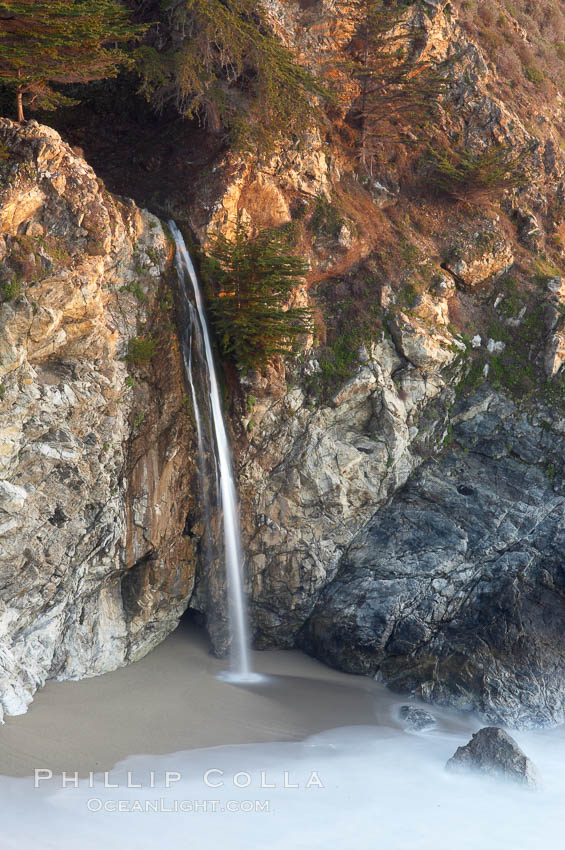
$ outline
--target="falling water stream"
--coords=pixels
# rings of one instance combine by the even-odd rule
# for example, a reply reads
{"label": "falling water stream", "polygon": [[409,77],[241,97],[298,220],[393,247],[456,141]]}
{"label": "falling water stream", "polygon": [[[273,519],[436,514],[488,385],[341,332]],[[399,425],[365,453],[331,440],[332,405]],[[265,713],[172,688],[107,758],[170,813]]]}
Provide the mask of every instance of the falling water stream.
{"label": "falling water stream", "polygon": [[[223,519],[224,550],[225,556],[231,638],[231,670],[226,678],[236,683],[253,681],[255,677],[251,670],[250,661],[247,614],[242,582],[243,564],[237,496],[230,448],[220,400],[218,381],[204,303],[199,281],[182,235],[175,223],[171,220],[169,224],[176,246],[176,264],[184,305],[185,318],[190,324],[183,340],[183,356],[192,396],[198,438],[200,479],[203,487],[203,503],[206,522],[210,522],[210,500],[206,492],[204,444],[201,410],[198,403],[194,379],[192,351],[193,338],[203,350],[207,373],[206,385],[214,438],[216,468],[219,480],[219,490]],[[195,311],[190,299],[189,280],[196,307]]]}

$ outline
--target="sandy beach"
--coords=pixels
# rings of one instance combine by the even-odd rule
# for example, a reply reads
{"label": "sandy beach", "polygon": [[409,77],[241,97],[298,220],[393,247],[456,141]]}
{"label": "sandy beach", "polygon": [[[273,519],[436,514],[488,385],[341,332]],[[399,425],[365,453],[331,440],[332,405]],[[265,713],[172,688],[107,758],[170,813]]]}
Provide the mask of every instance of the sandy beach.
{"label": "sandy beach", "polygon": [[[445,772],[445,762],[480,724],[475,718],[432,707],[438,726],[425,734],[407,733],[398,720],[398,708],[407,701],[372,680],[338,673],[295,651],[253,653],[254,668],[265,676],[260,683],[241,687],[219,679],[226,663],[210,655],[204,632],[184,623],[165,642],[140,662],[104,676],[77,682],[49,683],[36,697],[27,715],[9,718],[0,731],[1,850],[118,850],[122,848],[184,850],[189,844],[207,850],[228,844],[234,850],[265,846],[271,850],[361,850],[418,848],[499,850],[510,845],[516,850],[555,845],[560,832],[563,791],[563,730],[518,734],[517,739],[539,767],[544,782],[539,794],[526,793],[518,785]],[[37,785],[33,768],[48,770]],[[73,781],[75,770],[85,778]]]}
{"label": "sandy beach", "polygon": [[300,740],[319,731],[347,725],[395,725],[394,708],[403,700],[369,679],[337,672],[296,651],[253,652],[254,668],[267,676],[263,683],[236,687],[217,678],[226,667],[226,661],[211,656],[205,632],[185,622],[162,644],[139,662],[105,675],[74,682],[50,682],[36,694],[27,714],[8,718],[0,730],[0,774],[11,776],[31,775],[35,767],[48,767],[55,772],[79,770],[81,774],[112,769],[115,763],[132,754],[160,754],[213,746]]}

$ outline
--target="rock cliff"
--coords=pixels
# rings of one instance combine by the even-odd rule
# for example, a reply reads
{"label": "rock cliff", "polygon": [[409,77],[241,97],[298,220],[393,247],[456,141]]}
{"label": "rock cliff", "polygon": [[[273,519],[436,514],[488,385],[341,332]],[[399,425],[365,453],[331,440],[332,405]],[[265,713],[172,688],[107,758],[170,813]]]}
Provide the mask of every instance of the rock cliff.
{"label": "rock cliff", "polygon": [[[297,247],[312,263],[306,290],[317,311],[319,331],[297,363],[276,364],[267,374],[242,376],[243,396],[234,402],[251,606],[257,646],[299,646],[338,668],[379,677],[394,687],[427,699],[481,712],[488,720],[524,726],[562,722],[564,716],[562,547],[559,543],[563,520],[560,450],[563,418],[561,265],[564,249],[558,237],[564,172],[553,100],[539,98],[531,121],[532,92],[505,89],[494,61],[460,24],[451,3],[414,4],[414,22],[425,32],[421,53],[450,63],[449,82],[437,116],[438,132],[477,153],[501,145],[518,153],[527,180],[472,198],[451,197],[435,190],[424,160],[400,137],[391,156],[386,150],[388,128],[383,124],[383,150],[372,178],[360,179],[357,162],[330,132],[329,140],[313,135],[306,151],[281,150],[269,163],[231,162],[215,201],[194,198],[188,216],[203,240],[218,225],[227,233],[239,214],[259,227],[276,225],[293,229]],[[315,67],[326,54],[344,51],[351,34],[345,3],[272,3],[269,7],[281,31]],[[211,612],[220,599],[213,593],[207,608]]]}
{"label": "rock cliff", "polygon": [[[421,144],[409,122],[382,115],[370,169],[361,167],[355,141],[359,83],[350,73],[349,51],[356,11],[346,0],[269,0],[265,5],[275,32],[317,73],[330,64],[340,96],[324,124],[260,157],[232,152],[199,129],[134,122],[120,150],[121,123],[97,133],[98,113],[84,108],[81,121],[60,120],[68,138],[81,145],[111,189],[139,198],[164,219],[172,214],[205,245],[217,227],[229,236],[239,215],[251,228],[280,227],[311,269],[295,299],[313,306],[317,330],[294,361],[278,360],[261,373],[225,374],[240,487],[251,617],[257,647],[299,646],[336,667],[379,677],[395,688],[513,725],[562,722],[565,716],[565,612],[562,568],[565,309],[563,208],[565,199],[561,89],[538,69],[551,39],[524,28],[534,11],[515,12],[497,0],[487,6],[430,0],[406,5],[420,61],[448,69],[432,125],[434,145]],[[202,613],[217,651],[226,649],[225,584],[217,553],[206,563],[189,446],[194,440],[170,318],[170,248],[157,218],[106,192],[85,162],[46,128],[0,124],[3,303],[0,307],[1,449],[2,608],[5,709],[19,711],[44,677],[94,674],[139,656],[168,632],[187,603]],[[504,152],[506,168],[450,190],[438,176],[437,153],[464,151],[476,165]]]}
{"label": "rock cliff", "polygon": [[171,318],[172,306],[171,247],[158,219],[126,200],[111,196],[86,162],[69,148],[55,131],[31,121],[21,127],[3,118],[0,122],[0,572],[0,714],[20,714],[47,677],[72,678],[105,672],[143,655],[174,628],[191,595],[194,573],[194,545],[183,533],[191,502],[190,421],[185,407],[182,372]]}
{"label": "rock cliff", "polygon": [[378,676],[392,686],[415,693],[428,700],[453,705],[514,726],[560,723],[565,719],[565,677],[563,537],[565,528],[563,449],[563,416],[542,405],[528,417],[505,397],[485,387],[453,408],[453,442],[438,457],[427,462],[353,540],[340,564],[338,575],[322,594],[299,639],[312,653],[345,670]]}

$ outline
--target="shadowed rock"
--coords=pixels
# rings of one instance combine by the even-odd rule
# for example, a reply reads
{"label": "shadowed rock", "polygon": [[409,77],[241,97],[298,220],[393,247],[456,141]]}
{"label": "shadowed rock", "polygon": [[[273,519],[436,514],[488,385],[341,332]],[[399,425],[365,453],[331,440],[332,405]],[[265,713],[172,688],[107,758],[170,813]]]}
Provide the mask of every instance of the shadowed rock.
{"label": "shadowed rock", "polygon": [[564,435],[558,431],[558,415],[545,407],[544,420],[519,410],[514,403],[485,386],[453,409],[453,442],[440,457],[424,464],[348,545],[333,581],[324,589],[299,638],[305,651],[342,670],[376,676],[396,691],[463,711],[474,710],[484,718],[485,724],[527,728],[559,724],[565,721],[565,571],[563,564],[565,521]]}
{"label": "shadowed rock", "polygon": [[495,727],[485,727],[475,734],[467,745],[458,748],[455,754],[446,764],[447,771],[464,772],[469,770],[495,777],[507,779],[527,786],[533,789],[537,788],[539,784],[539,776],[536,766],[525,754],[512,737],[502,729]]}
{"label": "shadowed rock", "polygon": [[430,713],[423,709],[412,706],[404,705],[399,709],[399,717],[407,730],[419,732],[428,730],[432,728],[436,725],[436,720]]}

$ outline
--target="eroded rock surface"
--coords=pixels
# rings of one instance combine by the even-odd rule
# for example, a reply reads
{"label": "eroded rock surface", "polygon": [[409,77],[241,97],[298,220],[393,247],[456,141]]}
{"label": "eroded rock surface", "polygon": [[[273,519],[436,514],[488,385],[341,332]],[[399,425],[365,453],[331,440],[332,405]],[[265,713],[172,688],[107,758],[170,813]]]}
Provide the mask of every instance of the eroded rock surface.
{"label": "eroded rock surface", "polygon": [[423,409],[450,394],[441,370],[456,359],[457,349],[451,350],[439,343],[429,345],[428,371],[424,374],[403,356],[388,337],[363,354],[365,362],[354,377],[337,392],[331,401],[314,408],[299,388],[275,402],[258,403],[252,415],[257,423],[240,478],[245,507],[243,519],[247,537],[253,615],[259,644],[291,646],[325,585],[333,578],[342,556],[353,537],[398,487],[402,486],[430,446],[440,443],[446,429],[442,413],[430,420],[421,419]]}
{"label": "eroded rock surface", "polygon": [[413,706],[405,705],[400,708],[399,713],[399,717],[407,730],[415,732],[421,732],[430,730],[436,726],[436,721],[433,715],[423,709]]}
{"label": "eroded rock surface", "polygon": [[[182,533],[191,498],[190,426],[183,404],[182,374],[173,335],[164,336],[157,305],[166,295],[171,249],[158,219],[127,202],[108,195],[90,167],[51,130],[30,121],[22,127],[2,118],[0,128],[3,156],[0,166],[0,588],[0,715],[24,712],[36,689],[49,677],[70,678],[103,673],[145,653],[175,627],[191,592],[194,573],[192,543]],[[133,339],[145,339],[155,358],[126,361]]]}
{"label": "eroded rock surface", "polygon": [[470,771],[496,778],[501,778],[525,785],[533,790],[539,786],[540,779],[536,766],[525,754],[514,739],[501,728],[493,727],[485,727],[475,734],[467,745],[460,747],[446,765],[447,770],[454,772],[465,772]]}
{"label": "eroded rock surface", "polygon": [[564,574],[562,553],[565,540],[565,495],[563,475],[563,420],[548,421],[548,410],[527,418],[509,401],[484,388],[454,416],[453,444],[441,457],[425,464],[349,545],[335,579],[322,594],[301,636],[303,647],[340,669],[377,676],[395,688],[462,709],[475,709],[488,719],[520,727],[564,722],[565,712]]}

